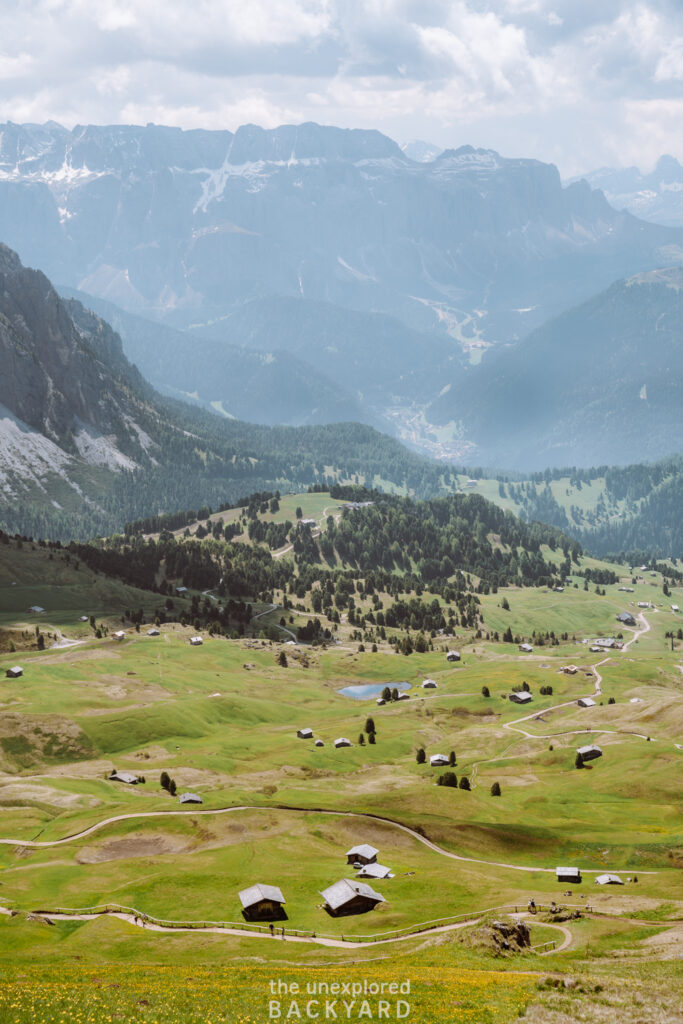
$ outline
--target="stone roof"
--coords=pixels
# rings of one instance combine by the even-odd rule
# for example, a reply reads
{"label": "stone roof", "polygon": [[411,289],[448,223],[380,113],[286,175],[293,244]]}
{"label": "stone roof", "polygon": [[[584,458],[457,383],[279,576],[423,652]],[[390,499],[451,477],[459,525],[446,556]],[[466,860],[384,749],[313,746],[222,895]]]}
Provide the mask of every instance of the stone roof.
{"label": "stone roof", "polygon": [[245,910],[255,905],[264,900],[275,902],[282,904],[286,902],[280,888],[270,885],[258,883],[239,892],[239,898]]}
{"label": "stone roof", "polygon": [[379,851],[369,844],[361,844],[353,847],[345,853],[347,856],[358,855],[368,858],[376,857]]}
{"label": "stone roof", "polygon": [[370,886],[360,882],[343,879],[333,884],[321,893],[330,909],[335,910],[352,901],[358,895],[377,902],[384,902],[384,897],[373,890]]}

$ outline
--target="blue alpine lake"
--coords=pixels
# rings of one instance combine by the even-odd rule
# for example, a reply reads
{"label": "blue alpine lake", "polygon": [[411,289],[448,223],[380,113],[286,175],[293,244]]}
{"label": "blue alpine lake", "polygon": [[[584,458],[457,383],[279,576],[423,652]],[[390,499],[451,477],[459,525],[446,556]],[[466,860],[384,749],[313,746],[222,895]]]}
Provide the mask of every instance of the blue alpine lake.
{"label": "blue alpine lake", "polygon": [[339,693],[356,700],[363,700],[375,697],[380,696],[385,687],[402,691],[410,689],[412,685],[405,681],[400,682],[390,682],[371,684],[360,684],[350,685],[338,691]]}

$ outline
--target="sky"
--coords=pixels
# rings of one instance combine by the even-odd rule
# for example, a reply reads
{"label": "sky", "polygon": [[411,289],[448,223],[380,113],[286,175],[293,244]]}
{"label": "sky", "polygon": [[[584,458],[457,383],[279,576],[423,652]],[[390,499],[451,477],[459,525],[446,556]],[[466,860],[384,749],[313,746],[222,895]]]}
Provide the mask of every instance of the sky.
{"label": "sky", "polygon": [[648,171],[664,152],[683,160],[683,0],[313,0],[2,0],[0,7],[0,121],[74,124],[149,123],[233,130],[251,122],[266,127],[311,120],[343,127],[377,128],[401,143],[420,138],[444,148],[468,144],[493,148],[507,156],[533,157],[556,163],[565,177],[605,166],[636,166]]}

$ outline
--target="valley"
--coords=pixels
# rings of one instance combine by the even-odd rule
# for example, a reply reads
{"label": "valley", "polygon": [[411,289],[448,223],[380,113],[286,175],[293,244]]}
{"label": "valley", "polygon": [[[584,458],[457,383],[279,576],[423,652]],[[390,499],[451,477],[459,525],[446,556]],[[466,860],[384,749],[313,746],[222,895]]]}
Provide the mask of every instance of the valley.
{"label": "valley", "polygon": [[683,147],[679,130],[683,5],[644,0],[599,4],[513,0],[352,4],[338,0],[23,2],[0,8],[0,1024],[683,1024],[683,515]]}
{"label": "valley", "polygon": [[[197,954],[220,970],[208,988],[216,995],[221,971],[251,961],[295,972],[354,956],[360,977],[377,976],[371,960],[379,954],[414,977],[416,1020],[432,1021],[440,984],[420,972],[430,962],[442,964],[444,985],[488,986],[490,1022],[511,1020],[522,1006],[539,1006],[538,971],[578,976],[587,1007],[586,974],[615,998],[624,965],[609,950],[627,956],[635,985],[645,951],[675,928],[681,911],[678,771],[683,684],[680,612],[683,587],[671,562],[633,579],[628,566],[596,561],[575,550],[566,584],[484,586],[484,576],[458,572],[429,589],[405,564],[401,575],[361,567],[366,554],[342,555],[369,517],[411,514],[398,498],[344,511],[346,499],[315,492],[284,496],[275,511],[266,497],[211,519],[198,539],[193,524],[177,529],[172,544],[213,560],[239,547],[283,575],[283,585],[233,590],[234,571],[179,591],[183,578],[152,576],[161,593],[107,576],[85,550],[7,539],[0,550],[0,634],[18,638],[13,652],[0,654],[1,669],[20,663],[22,676],[3,679],[0,748],[0,944],[37,979],[42,963],[63,963],[72,982],[51,997],[65,1007],[73,997],[73,957],[112,978],[131,1010],[148,962],[189,964]],[[354,872],[345,865],[347,848],[369,842],[393,876],[369,881],[384,901],[362,916],[334,917],[323,908],[322,889]],[[256,882],[280,886],[287,903],[276,933],[243,917],[237,892]],[[490,938],[500,917],[529,924],[532,948],[502,956]],[[418,601],[444,628],[385,626],[418,588]],[[309,518],[288,550],[269,552],[259,528]],[[339,691],[353,685],[393,686],[407,681],[406,700],[353,700]],[[263,1014],[266,982],[244,989],[233,972],[227,989]],[[338,599],[328,606],[324,550],[332,530]],[[576,770],[576,748],[598,744],[603,756]],[[592,651],[593,640],[621,632],[624,649]],[[582,884],[557,883],[555,869],[576,863]],[[31,988],[2,988],[28,1014]],[[245,530],[227,543],[211,531],[217,522]],[[465,494],[457,501],[483,515],[482,498]],[[617,873],[624,887],[595,885],[604,872]],[[145,781],[132,786],[109,779],[113,770]],[[49,644],[61,633],[80,642],[64,650]],[[125,980],[116,967],[124,958],[140,965]],[[308,635],[316,618],[323,627],[312,643],[290,637]],[[480,532],[480,551],[466,556],[483,567],[487,549]],[[215,630],[221,605],[232,609],[227,625]],[[198,795],[202,806],[178,804],[185,791]],[[162,532],[148,532],[144,545],[167,543]],[[47,640],[42,651],[29,642],[36,627]],[[636,625],[623,628],[614,617],[631,611]],[[509,699],[529,689],[530,709]],[[353,581],[353,601],[343,598],[342,580]],[[174,797],[158,783],[163,772],[173,781]],[[429,766],[435,753],[445,754],[445,768]],[[538,553],[550,564],[554,551],[544,543]],[[436,784],[450,770],[459,785]],[[167,978],[170,1002],[183,998]],[[29,601],[43,612],[17,614]],[[587,589],[586,570],[602,582]],[[456,956],[460,982],[446,964]],[[520,987],[498,988],[507,976]]]}

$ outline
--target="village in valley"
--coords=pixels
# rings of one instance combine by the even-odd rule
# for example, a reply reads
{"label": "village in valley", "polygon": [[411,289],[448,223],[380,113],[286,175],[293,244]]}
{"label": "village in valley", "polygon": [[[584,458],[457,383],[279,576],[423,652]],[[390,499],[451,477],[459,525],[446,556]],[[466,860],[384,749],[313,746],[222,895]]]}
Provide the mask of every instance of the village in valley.
{"label": "village in valley", "polygon": [[[360,958],[420,951],[473,964],[499,962],[552,965],[621,947],[635,956],[641,942],[665,957],[681,909],[678,794],[682,717],[681,576],[673,562],[633,566],[599,562],[565,546],[564,563],[540,585],[488,585],[471,571],[417,591],[407,561],[401,577],[363,570],[348,559],[334,571],[324,535],[338,530],[339,546],[378,508],[313,492],[260,501],[249,531],[245,506],[223,512],[202,529],[181,527],[164,551],[218,552],[211,525],[232,526],[231,557],[266,557],[283,584],[250,595],[231,593],[219,575],[205,588],[187,571],[149,592],[87,564],[93,553],[5,536],[0,581],[3,692],[0,722],[0,906],[2,939],[22,956],[36,946],[54,962],[84,956],[93,940],[114,960],[202,948],[209,958],[293,957],[311,965],[353,949]],[[259,539],[265,526],[291,516],[294,521],[272,555]],[[405,605],[414,616],[398,624]]]}

